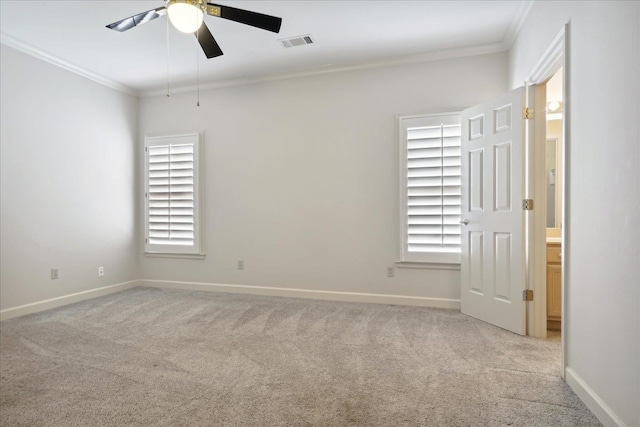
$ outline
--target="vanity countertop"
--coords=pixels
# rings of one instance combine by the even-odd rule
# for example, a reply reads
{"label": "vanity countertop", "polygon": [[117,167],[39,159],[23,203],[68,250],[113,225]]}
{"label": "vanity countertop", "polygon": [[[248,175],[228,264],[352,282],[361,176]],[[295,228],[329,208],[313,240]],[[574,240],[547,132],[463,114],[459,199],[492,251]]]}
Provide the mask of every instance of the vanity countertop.
{"label": "vanity countertop", "polygon": [[562,240],[561,241],[561,237],[546,237],[546,242],[547,244],[551,243],[555,243],[560,244]]}

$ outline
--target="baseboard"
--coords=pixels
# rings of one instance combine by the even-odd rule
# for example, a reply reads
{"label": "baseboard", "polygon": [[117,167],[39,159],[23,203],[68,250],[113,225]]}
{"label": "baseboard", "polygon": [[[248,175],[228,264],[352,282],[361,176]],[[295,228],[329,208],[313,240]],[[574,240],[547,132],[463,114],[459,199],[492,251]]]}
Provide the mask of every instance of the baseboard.
{"label": "baseboard", "polygon": [[152,280],[134,280],[45,300],[6,309],[0,311],[0,321],[43,311],[129,289],[139,286],[145,286],[161,288],[235,293],[326,300],[350,302],[358,302],[415,306],[455,309],[460,310],[460,300],[454,299],[362,293],[314,290],[272,287],[207,283]]}
{"label": "baseboard", "polygon": [[241,293],[259,295],[300,298],[351,302],[358,302],[417,306],[454,309],[460,309],[460,300],[454,299],[436,298],[380,294],[328,291],[301,289],[241,285],[187,282],[156,280],[140,280],[138,285],[160,288],[235,293]]}
{"label": "baseboard", "polygon": [[139,281],[135,280],[80,292],[67,295],[46,300],[28,304],[11,308],[0,310],[0,320],[4,320],[51,309],[78,302],[110,294],[118,292],[138,286]]}
{"label": "baseboard", "polygon": [[600,397],[587,384],[576,372],[569,367],[565,367],[565,379],[567,384],[585,404],[588,408],[598,419],[605,427],[626,427],[626,425]]}

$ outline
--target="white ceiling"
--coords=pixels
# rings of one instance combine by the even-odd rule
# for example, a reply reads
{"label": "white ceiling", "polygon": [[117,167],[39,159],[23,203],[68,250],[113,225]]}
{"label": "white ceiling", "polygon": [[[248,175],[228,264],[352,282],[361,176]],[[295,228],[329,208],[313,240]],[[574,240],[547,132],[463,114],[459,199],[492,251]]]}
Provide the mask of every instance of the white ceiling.
{"label": "white ceiling", "polygon": [[[205,22],[224,52],[222,57],[206,59],[193,35],[180,33],[169,25],[169,48],[167,54],[167,25],[164,16],[123,33],[107,29],[105,25],[126,17],[164,5],[162,0],[112,1],[49,1],[0,0],[1,30],[2,42],[75,70],[122,89],[137,93],[152,93],[167,86],[167,64],[171,87],[194,86],[198,67],[201,86],[233,80],[252,79],[285,74],[318,72],[367,64],[423,60],[434,55],[453,55],[507,49],[531,5],[531,1],[508,0],[494,1],[328,1],[214,1],[221,4],[281,17],[283,21],[281,32],[277,34],[207,15]],[[310,33],[315,44],[285,49],[276,40]]]}

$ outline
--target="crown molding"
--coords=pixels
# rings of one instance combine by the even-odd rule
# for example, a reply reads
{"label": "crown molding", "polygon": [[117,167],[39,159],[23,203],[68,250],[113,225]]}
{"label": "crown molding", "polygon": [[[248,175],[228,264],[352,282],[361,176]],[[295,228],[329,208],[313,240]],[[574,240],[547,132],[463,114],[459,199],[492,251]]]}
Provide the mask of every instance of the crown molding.
{"label": "crown molding", "polygon": [[534,0],[526,0],[519,2],[519,6],[516,12],[504,37],[502,42],[505,49],[510,49],[511,46],[525,21],[534,3]]}
{"label": "crown molding", "polygon": [[[451,59],[502,52],[507,50],[501,42],[463,48],[442,50],[412,55],[402,56],[376,61],[371,61],[338,66],[315,68],[286,73],[281,73],[258,77],[223,80],[206,84],[200,84],[199,91],[218,89],[221,88],[290,79],[323,75],[362,70],[416,64],[433,61]],[[145,90],[138,92],[141,97],[167,96],[167,88]],[[194,85],[171,87],[170,94],[194,92],[199,89]]]}
{"label": "crown molding", "polygon": [[131,88],[120,83],[85,69],[42,50],[25,43],[3,33],[0,33],[0,43],[24,53],[59,67],[98,83],[121,92],[128,95],[139,96],[139,92]]}
{"label": "crown molding", "polygon": [[[273,74],[264,76],[236,79],[227,79],[200,85],[199,90],[211,90],[228,87],[299,78],[379,68],[416,64],[435,61],[502,52],[507,50],[503,42],[453,49],[448,49],[418,54],[401,56],[375,61],[370,61],[337,66],[319,67],[291,72]],[[156,88],[145,90],[137,90],[78,66],[42,50],[25,43],[3,33],[0,33],[0,43],[91,80],[131,96],[144,97],[167,96],[166,88]],[[171,88],[170,93],[175,94],[193,92],[199,89],[196,85],[186,85]]]}

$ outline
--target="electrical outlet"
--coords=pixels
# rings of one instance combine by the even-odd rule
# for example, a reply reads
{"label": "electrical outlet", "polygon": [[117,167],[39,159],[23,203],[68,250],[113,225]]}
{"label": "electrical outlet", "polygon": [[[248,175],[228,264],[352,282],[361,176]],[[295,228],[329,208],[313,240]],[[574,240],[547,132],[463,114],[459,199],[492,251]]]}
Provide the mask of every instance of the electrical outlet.
{"label": "electrical outlet", "polygon": [[104,275],[104,267],[100,266],[102,267],[98,267],[98,277],[103,277]]}
{"label": "electrical outlet", "polygon": [[244,268],[244,261],[242,260],[238,260],[237,265],[238,270],[243,270]]}
{"label": "electrical outlet", "polygon": [[387,277],[394,277],[395,272],[395,268],[393,267],[387,267]]}
{"label": "electrical outlet", "polygon": [[59,278],[59,270],[56,268],[52,268],[51,271],[51,279],[54,280]]}

